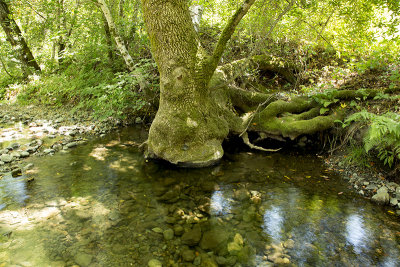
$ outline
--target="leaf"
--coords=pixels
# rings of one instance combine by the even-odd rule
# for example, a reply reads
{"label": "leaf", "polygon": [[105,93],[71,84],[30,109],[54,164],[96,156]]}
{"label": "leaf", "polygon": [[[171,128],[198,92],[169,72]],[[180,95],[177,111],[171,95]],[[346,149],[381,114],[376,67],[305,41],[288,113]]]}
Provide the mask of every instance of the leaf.
{"label": "leaf", "polygon": [[320,109],[320,114],[322,115],[329,111],[331,109],[327,108],[324,108],[324,107]]}
{"label": "leaf", "polygon": [[334,102],[329,101],[325,101],[324,103],[323,101],[323,106],[326,108],[327,107]]}

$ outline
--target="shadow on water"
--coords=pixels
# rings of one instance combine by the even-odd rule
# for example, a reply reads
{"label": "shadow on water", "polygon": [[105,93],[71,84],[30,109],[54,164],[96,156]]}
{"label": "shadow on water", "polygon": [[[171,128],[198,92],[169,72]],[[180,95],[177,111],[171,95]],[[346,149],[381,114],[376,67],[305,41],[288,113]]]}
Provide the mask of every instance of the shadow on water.
{"label": "shadow on water", "polygon": [[146,137],[144,132],[131,128],[88,143],[67,153],[44,158],[31,159],[37,168],[30,175],[35,177],[35,181],[27,184],[24,178],[3,177],[0,182],[0,266],[146,266],[149,260],[158,260],[165,266],[272,266],[276,264],[302,266],[400,266],[399,246],[400,226],[396,219],[387,215],[383,209],[368,202],[347,190],[346,185],[339,177],[325,169],[320,159],[312,155],[283,152],[274,154],[243,152],[230,154],[216,167],[201,169],[179,169],[145,160],[132,141],[140,142]]}

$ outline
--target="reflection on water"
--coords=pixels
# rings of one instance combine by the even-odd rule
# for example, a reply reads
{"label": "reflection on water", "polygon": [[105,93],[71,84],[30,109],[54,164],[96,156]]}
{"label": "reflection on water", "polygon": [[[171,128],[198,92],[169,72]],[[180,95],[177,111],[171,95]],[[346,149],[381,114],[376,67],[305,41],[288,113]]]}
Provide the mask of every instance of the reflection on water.
{"label": "reflection on water", "polygon": [[347,218],[346,227],[346,238],[347,242],[351,245],[356,253],[361,253],[363,249],[367,247],[367,244],[370,237],[370,233],[366,231],[370,230],[364,225],[362,216],[358,214],[352,214]]}
{"label": "reflection on water", "polygon": [[[158,260],[165,266],[268,266],[274,265],[315,266],[400,266],[399,251],[400,226],[397,220],[387,215],[382,208],[369,203],[348,191],[340,178],[326,170],[318,159],[311,155],[286,154],[240,153],[231,155],[216,168],[194,170],[174,168],[150,162],[146,163],[138,149],[131,144],[133,136],[139,142],[145,138],[140,131],[128,129],[118,134],[114,134],[74,149],[67,153],[39,159],[30,159],[38,169],[33,182],[26,184],[25,177],[17,179],[6,176],[0,179],[0,266],[147,266],[149,260]],[[322,178],[329,176],[329,182]]]}
{"label": "reflection on water", "polygon": [[231,207],[230,203],[229,203],[228,199],[225,198],[223,194],[224,192],[219,190],[212,192],[210,207],[211,205],[211,210],[213,215],[226,215],[230,213]]}
{"label": "reflection on water", "polygon": [[27,193],[25,180],[24,179],[20,177],[18,178],[14,178],[10,175],[6,175],[3,177],[1,177],[0,188],[0,210],[4,208],[8,205],[20,205],[24,204],[24,201],[28,198]]}
{"label": "reflection on water", "polygon": [[284,219],[282,215],[281,209],[278,207],[272,206],[269,210],[265,211],[263,228],[266,233],[270,236],[275,243],[279,243],[282,239],[282,236],[281,236],[283,228]]}

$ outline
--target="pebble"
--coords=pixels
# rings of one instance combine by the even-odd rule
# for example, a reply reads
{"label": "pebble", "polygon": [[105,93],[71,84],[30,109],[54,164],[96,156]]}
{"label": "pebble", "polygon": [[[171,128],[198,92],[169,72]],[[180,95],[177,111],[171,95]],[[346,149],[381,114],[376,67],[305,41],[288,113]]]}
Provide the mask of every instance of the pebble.
{"label": "pebble", "polygon": [[17,177],[22,176],[22,170],[19,168],[17,168],[11,171],[12,178],[13,176],[14,178]]}
{"label": "pebble", "polygon": [[155,259],[151,259],[148,263],[148,267],[162,267],[162,264],[159,260]]}
{"label": "pebble", "polygon": [[399,203],[397,198],[390,198],[390,204],[393,206],[395,206]]}
{"label": "pebble", "polygon": [[23,158],[29,157],[30,154],[28,152],[24,151],[23,150],[20,154],[20,157]]}
{"label": "pebble", "polygon": [[89,266],[92,260],[93,256],[83,252],[79,252],[75,255],[74,259],[76,263],[82,267]]}
{"label": "pebble", "polygon": [[175,225],[173,230],[174,230],[175,235],[177,236],[181,236],[184,232],[184,228],[180,225]]}
{"label": "pebble", "polygon": [[196,256],[194,251],[189,249],[185,249],[184,251],[183,249],[182,256],[183,260],[187,262],[193,262],[193,260],[194,260]]}
{"label": "pebble", "polygon": [[33,168],[34,166],[34,164],[32,163],[27,164],[24,168],[25,170],[29,170]]}
{"label": "pebble", "polygon": [[64,146],[67,148],[72,148],[78,145],[77,142],[72,142],[67,144]]}
{"label": "pebble", "polygon": [[163,234],[165,240],[172,240],[174,236],[174,231],[172,229],[168,229],[164,231]]}
{"label": "pebble", "polygon": [[53,149],[45,149],[43,152],[46,154],[51,154],[55,153],[55,150]]}
{"label": "pebble", "polygon": [[163,233],[164,232],[162,228],[158,227],[154,227],[156,228],[152,228],[152,231],[158,233]]}
{"label": "pebble", "polygon": [[378,190],[376,194],[372,196],[372,200],[380,204],[385,204],[389,202],[390,198],[390,197],[388,193],[388,188],[384,186],[379,189]]}
{"label": "pebble", "polygon": [[283,244],[284,247],[288,249],[292,249],[293,248],[295,243],[294,240],[290,239],[286,240]]}
{"label": "pebble", "polygon": [[11,155],[7,154],[3,154],[0,156],[0,160],[4,162],[4,163],[8,163],[13,161],[13,157]]}

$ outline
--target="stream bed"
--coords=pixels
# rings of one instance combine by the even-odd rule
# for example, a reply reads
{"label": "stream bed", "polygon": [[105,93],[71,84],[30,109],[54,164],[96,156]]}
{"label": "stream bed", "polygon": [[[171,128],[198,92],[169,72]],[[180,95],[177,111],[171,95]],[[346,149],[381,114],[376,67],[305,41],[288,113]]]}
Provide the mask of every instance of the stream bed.
{"label": "stream bed", "polygon": [[181,169],[155,162],[147,162],[135,144],[145,140],[147,133],[137,128],[129,128],[91,141],[68,152],[44,157],[34,157],[27,159],[36,167],[26,175],[16,178],[5,176],[0,179],[0,267],[13,266],[191,266],[400,266],[400,224],[398,218],[392,215],[383,207],[375,205],[349,190],[346,182],[336,174],[326,168],[321,159],[314,155],[295,152],[282,152],[270,154],[245,151],[227,154],[218,166],[201,169]]}

